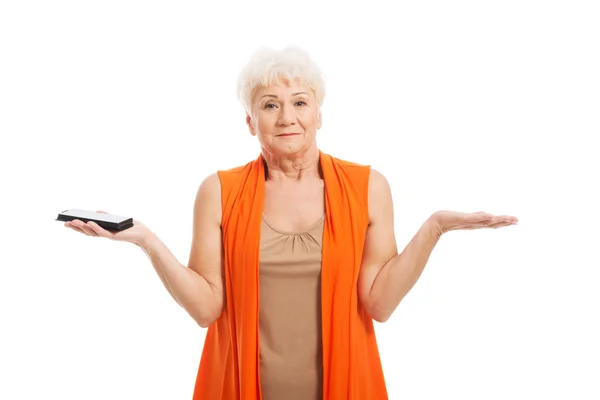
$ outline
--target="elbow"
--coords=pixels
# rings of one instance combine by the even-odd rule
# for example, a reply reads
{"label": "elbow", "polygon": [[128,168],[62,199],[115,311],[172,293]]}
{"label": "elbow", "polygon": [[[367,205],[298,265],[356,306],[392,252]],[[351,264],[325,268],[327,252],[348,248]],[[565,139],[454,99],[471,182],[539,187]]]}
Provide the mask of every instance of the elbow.
{"label": "elbow", "polygon": [[220,318],[222,311],[222,307],[215,306],[210,308],[202,307],[196,307],[191,315],[198,325],[202,328],[207,328]]}
{"label": "elbow", "polygon": [[198,325],[202,328],[208,328],[214,321],[201,320],[197,320]]}
{"label": "elbow", "polygon": [[195,318],[195,320],[200,327],[203,328],[207,328],[211,325],[217,320],[218,320],[219,316],[205,316],[201,317]]}
{"label": "elbow", "polygon": [[391,317],[391,313],[387,312],[383,312],[379,311],[381,312],[375,312],[371,314],[372,319],[379,323],[383,323],[387,321]]}
{"label": "elbow", "polygon": [[214,321],[213,319],[205,318],[207,317],[197,316],[199,317],[195,317],[194,319],[198,325],[202,328],[208,328]]}
{"label": "elbow", "polygon": [[365,311],[371,318],[377,322],[382,323],[386,322],[390,318],[393,311],[387,307],[373,302],[365,305]]}

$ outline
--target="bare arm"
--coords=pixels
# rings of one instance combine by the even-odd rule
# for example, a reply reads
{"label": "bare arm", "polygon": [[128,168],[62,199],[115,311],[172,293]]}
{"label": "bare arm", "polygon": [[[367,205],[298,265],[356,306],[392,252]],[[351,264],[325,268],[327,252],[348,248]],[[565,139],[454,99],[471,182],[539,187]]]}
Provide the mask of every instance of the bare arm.
{"label": "bare arm", "polygon": [[372,169],[369,185],[369,207],[370,223],[365,241],[362,265],[358,283],[359,298],[369,315],[378,322],[384,322],[389,318],[400,302],[412,288],[420,276],[432,252],[440,237],[433,219],[428,219],[402,252],[398,254],[394,230],[393,204],[390,187],[385,177],[376,171]]}
{"label": "bare arm", "polygon": [[148,256],[164,285],[171,295],[201,327],[207,327],[220,316],[223,306],[222,254],[220,181],[216,173],[205,179],[199,187],[194,204],[193,231],[192,243],[188,266],[182,265],[165,245],[155,234],[150,234],[141,242],[140,246]]}

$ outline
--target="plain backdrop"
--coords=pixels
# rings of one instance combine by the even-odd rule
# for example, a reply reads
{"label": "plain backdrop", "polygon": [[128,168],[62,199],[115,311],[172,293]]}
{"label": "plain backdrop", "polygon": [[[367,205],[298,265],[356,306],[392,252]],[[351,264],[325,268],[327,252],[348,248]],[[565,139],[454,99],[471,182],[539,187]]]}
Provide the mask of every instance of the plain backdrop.
{"label": "plain backdrop", "polygon": [[598,206],[600,109],[600,15],[593,1],[520,1],[318,2],[119,1],[4,1],[0,6],[1,262],[0,291],[0,399],[191,399],[205,333],[169,296],[144,253],[134,245],[80,235],[53,219],[66,208],[102,210],[142,220],[163,240],[182,264],[187,264],[190,249],[193,203],[198,185],[210,172],[247,163],[258,155],[259,145],[249,133],[234,89],[238,74],[256,48],[297,45],[307,50],[324,71],[327,81],[323,126],[318,135],[319,148],[335,156],[371,166],[386,175],[393,189],[397,243],[402,250],[431,212],[442,209],[515,215],[520,224],[496,230],[456,231],[443,235],[419,281],[386,323],[375,325],[390,399],[600,399]]}

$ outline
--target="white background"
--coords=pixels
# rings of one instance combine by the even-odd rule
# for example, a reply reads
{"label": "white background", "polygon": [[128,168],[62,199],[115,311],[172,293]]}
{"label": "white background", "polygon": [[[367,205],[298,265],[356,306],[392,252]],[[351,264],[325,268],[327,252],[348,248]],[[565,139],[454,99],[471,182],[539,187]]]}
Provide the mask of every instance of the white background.
{"label": "white background", "polygon": [[430,1],[387,3],[248,2],[12,1],[0,5],[0,94],[2,249],[0,288],[0,399],[191,399],[205,333],[167,294],[145,254],[135,245],[79,235],[53,219],[66,208],[100,209],[141,220],[160,236],[182,264],[188,263],[193,203],[199,183],[211,172],[245,163],[258,155],[258,144],[248,131],[234,90],[237,74],[257,47],[295,44],[307,49],[326,74],[328,85],[318,142],[322,150],[341,158],[371,165],[385,174],[393,188],[398,245],[402,250],[426,218],[437,209],[517,215],[520,224],[502,229],[450,232],[438,243],[422,276],[388,322],[376,326],[390,399],[600,399],[598,194],[600,102],[600,16],[592,1]]}

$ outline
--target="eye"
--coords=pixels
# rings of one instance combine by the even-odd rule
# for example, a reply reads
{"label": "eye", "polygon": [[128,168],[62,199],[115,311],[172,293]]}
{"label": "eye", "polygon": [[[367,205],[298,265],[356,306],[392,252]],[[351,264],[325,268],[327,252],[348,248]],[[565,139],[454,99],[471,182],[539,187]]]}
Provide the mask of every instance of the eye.
{"label": "eye", "polygon": [[[276,106],[274,105],[276,104],[271,103],[267,103],[264,107],[266,109],[271,109]],[[274,107],[271,107],[272,106]]]}
{"label": "eye", "polygon": [[295,105],[297,105],[301,103],[301,105],[307,105],[307,103],[303,101],[299,101],[295,103],[297,104]]}

